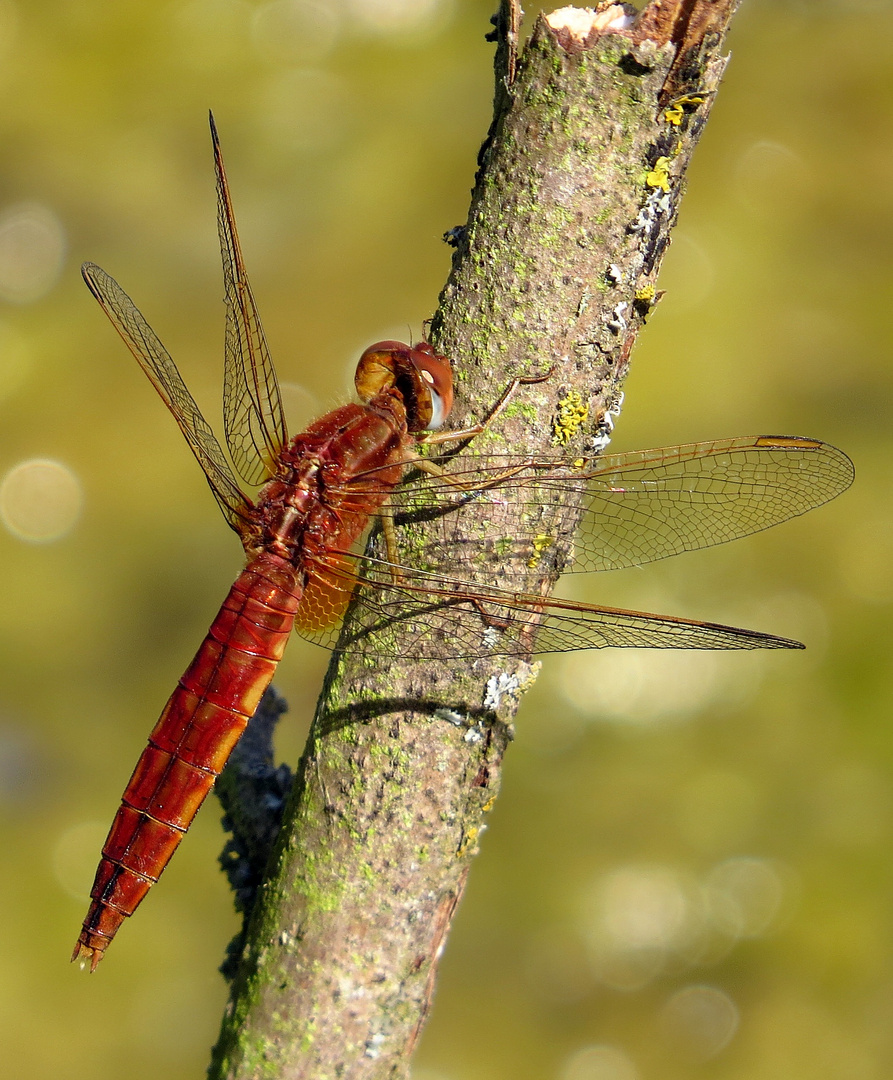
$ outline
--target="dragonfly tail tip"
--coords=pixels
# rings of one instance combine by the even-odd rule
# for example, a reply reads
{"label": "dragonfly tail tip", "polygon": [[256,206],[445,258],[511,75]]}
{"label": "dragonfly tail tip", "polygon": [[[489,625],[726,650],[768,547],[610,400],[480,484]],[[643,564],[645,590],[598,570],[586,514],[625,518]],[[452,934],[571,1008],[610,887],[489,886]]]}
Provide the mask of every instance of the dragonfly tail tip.
{"label": "dragonfly tail tip", "polygon": [[76,944],[71,957],[71,962],[75,962],[80,961],[81,970],[86,970],[88,960],[90,974],[94,973],[103,955],[103,950],[86,945],[79,939]]}

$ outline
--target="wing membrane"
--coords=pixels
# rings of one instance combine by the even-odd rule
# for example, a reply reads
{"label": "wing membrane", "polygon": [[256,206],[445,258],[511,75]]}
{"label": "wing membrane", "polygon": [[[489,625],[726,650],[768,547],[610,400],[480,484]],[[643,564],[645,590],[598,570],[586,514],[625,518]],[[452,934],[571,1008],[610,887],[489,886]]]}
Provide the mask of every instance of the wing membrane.
{"label": "wing membrane", "polygon": [[761,435],[603,457],[589,480],[580,545],[585,554],[578,569],[614,569],[656,561],[686,551],[710,547],[756,533],[797,516],[832,500],[852,483],[853,467],[848,457],[836,448],[812,439]]}
{"label": "wing membrane", "polygon": [[226,441],[237,472],[249,484],[258,485],[272,476],[281,450],[287,441],[287,432],[277,378],[245,269],[215,124],[212,115],[210,121],[214,153],[218,204],[218,227],[224,275],[226,312],[224,401],[224,418]]}
{"label": "wing membrane", "polygon": [[[400,656],[417,659],[475,658],[486,656],[528,656],[532,654],[609,647],[634,647],[725,650],[756,649],[799,649],[804,646],[790,639],[725,625],[553,599],[456,580],[366,558],[361,576],[346,565],[351,556],[340,552],[338,564],[324,570],[331,588],[339,578],[345,596],[354,591],[354,615],[360,627],[338,638],[336,631],[319,626],[315,633],[305,620],[303,634],[337,649],[356,648],[369,655]],[[395,568],[399,576],[397,584],[391,579]]]}
{"label": "wing membrane", "polygon": [[841,450],[812,439],[782,436],[753,436],[599,457],[594,468],[575,468],[565,462],[501,457],[496,465],[480,460],[470,468],[467,459],[457,458],[446,478],[424,478],[399,492],[393,512],[399,521],[443,517],[443,544],[457,543],[455,525],[437,508],[466,501],[508,503],[519,507],[523,524],[521,539],[493,538],[490,542],[500,545],[501,564],[510,570],[512,557],[523,566],[555,540],[554,530],[562,524],[561,506],[569,501],[581,508],[571,571],[597,571],[635,566],[738,539],[800,515],[836,497],[853,482],[853,464]]}
{"label": "wing membrane", "polygon": [[168,352],[127,294],[111,276],[95,264],[85,263],[82,268],[82,274],[89,288],[174,417],[201,467],[228,523],[240,536],[252,520],[253,506],[239,488],[216,437],[204,418]]}

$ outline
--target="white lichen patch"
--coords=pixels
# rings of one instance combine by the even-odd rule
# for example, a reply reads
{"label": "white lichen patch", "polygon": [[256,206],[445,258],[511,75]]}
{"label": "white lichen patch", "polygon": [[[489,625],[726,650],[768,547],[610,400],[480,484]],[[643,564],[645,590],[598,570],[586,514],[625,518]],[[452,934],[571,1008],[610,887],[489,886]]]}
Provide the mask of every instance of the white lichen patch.
{"label": "white lichen patch", "polygon": [[465,726],[467,722],[467,717],[462,713],[447,707],[439,707],[434,712],[434,718],[440,720],[444,721],[458,727]]}
{"label": "white lichen patch", "polygon": [[671,208],[672,204],[671,194],[660,186],[656,186],[649,194],[634,223],[629,228],[632,233],[642,233],[645,238],[650,237],[657,227],[661,216],[667,214]]}
{"label": "white lichen patch", "polygon": [[605,274],[606,279],[612,284],[620,284],[623,279],[623,272],[621,267],[615,263],[611,263]]}
{"label": "white lichen patch", "polygon": [[380,1055],[382,1046],[387,1038],[383,1033],[376,1033],[366,1042],[365,1051],[365,1057],[375,1059]]}
{"label": "white lichen patch", "polygon": [[626,301],[622,301],[615,306],[607,323],[608,328],[613,332],[617,334],[624,332],[628,329],[628,323],[625,314],[630,304]]}
{"label": "white lichen patch", "polygon": [[538,661],[533,663],[522,662],[513,673],[503,672],[493,676],[487,681],[483,704],[486,709],[494,711],[498,709],[504,697],[517,699],[533,685],[543,665]]}
{"label": "white lichen patch", "polygon": [[595,454],[604,450],[610,443],[616,417],[619,417],[624,399],[624,393],[620,391],[610,406],[603,414],[597,423],[594,435],[589,441],[588,449]]}

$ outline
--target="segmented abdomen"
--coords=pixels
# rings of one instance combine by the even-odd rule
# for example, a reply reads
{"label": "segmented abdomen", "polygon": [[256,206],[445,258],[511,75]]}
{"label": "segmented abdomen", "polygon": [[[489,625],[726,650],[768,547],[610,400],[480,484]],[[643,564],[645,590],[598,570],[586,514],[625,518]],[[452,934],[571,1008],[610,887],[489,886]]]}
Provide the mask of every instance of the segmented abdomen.
{"label": "segmented abdomen", "polygon": [[253,714],[281,658],[302,596],[295,569],[285,560],[264,552],[250,563],[235,582],[194,659],[168,701],[129,782],[107,838],[91,892],[92,901],[72,958],[89,957],[93,971],[125,917],[131,915],[164,869]]}

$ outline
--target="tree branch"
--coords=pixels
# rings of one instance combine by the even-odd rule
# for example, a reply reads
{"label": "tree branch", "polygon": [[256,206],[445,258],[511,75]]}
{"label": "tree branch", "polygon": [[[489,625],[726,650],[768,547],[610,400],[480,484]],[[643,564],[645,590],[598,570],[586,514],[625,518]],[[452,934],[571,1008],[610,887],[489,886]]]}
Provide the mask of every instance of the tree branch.
{"label": "tree branch", "polygon": [[[683,190],[683,180],[727,61],[719,54],[735,0],[655,0],[639,15],[626,5],[602,4],[595,13],[567,8],[539,20],[518,59],[512,42],[518,4],[503,0],[498,18],[496,115],[482,153],[467,225],[458,231],[452,268],[429,337],[454,363],[457,383],[456,426],[480,420],[510,378],[555,368],[548,381],[522,388],[495,428],[473,442],[468,451],[542,453],[589,457],[603,445],[636,337],[657,297],[655,280]],[[430,1005],[437,962],[495,796],[514,712],[538,667],[526,660],[398,663],[347,652],[334,655],[266,881],[262,885],[210,1072],[211,1077],[402,1078]],[[404,539],[409,551],[426,542],[426,565],[472,581],[484,571],[460,557],[476,536],[529,536],[531,526],[496,501],[466,505],[445,542],[443,522],[413,526]],[[569,505],[538,525],[556,539],[542,559],[530,559],[522,588],[546,596],[569,555],[576,508]]]}

